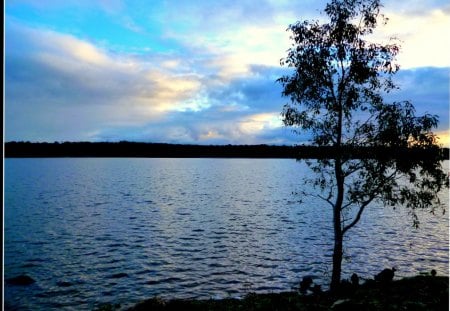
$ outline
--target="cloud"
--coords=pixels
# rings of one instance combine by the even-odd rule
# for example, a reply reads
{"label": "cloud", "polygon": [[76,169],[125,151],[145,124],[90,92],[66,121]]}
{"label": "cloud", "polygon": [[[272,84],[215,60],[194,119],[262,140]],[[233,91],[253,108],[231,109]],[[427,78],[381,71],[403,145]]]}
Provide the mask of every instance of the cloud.
{"label": "cloud", "polygon": [[416,114],[421,115],[426,113],[440,116],[439,117],[440,122],[438,131],[443,131],[449,128],[449,101],[450,103],[449,88],[450,79],[449,76],[449,68],[424,67],[406,70],[400,70],[396,76],[395,80],[401,89],[389,95],[388,100],[396,101],[407,100],[411,101],[416,108]]}
{"label": "cloud", "polygon": [[[281,2],[276,4],[269,1],[261,1],[254,11],[250,10],[250,5],[245,1],[236,5],[227,5],[223,4],[220,10],[210,10],[208,5],[194,5],[189,2],[184,4],[192,14],[185,14],[186,20],[181,27],[168,25],[167,36],[179,42],[201,54],[207,52],[218,57],[211,59],[211,66],[220,67],[219,74],[224,78],[229,77],[247,76],[250,64],[259,64],[277,66],[280,59],[286,55],[286,49],[290,46],[289,33],[285,31],[288,25],[299,20],[324,18],[317,13],[325,7],[325,2],[321,3],[304,1],[295,4]],[[401,68],[434,67],[450,67],[450,44],[448,40],[444,40],[450,27],[450,5],[431,0],[417,3],[415,7],[422,9],[411,11],[411,6],[401,5],[396,2],[389,2],[383,12],[389,19],[389,23],[385,26],[379,26],[372,38],[378,42],[387,42],[390,37],[398,37],[401,41],[401,52],[398,58]],[[169,10],[178,16],[178,10]],[[260,11],[259,7],[266,9]]]}
{"label": "cloud", "polygon": [[[36,30],[11,24],[6,39],[6,52],[8,56],[5,62],[6,94],[7,103],[6,108],[7,120],[6,131],[7,137],[15,138],[24,137],[44,137],[39,131],[47,132],[45,128],[54,128],[64,117],[66,126],[79,127],[81,138],[87,129],[91,132],[98,128],[120,124],[131,124],[147,122],[171,111],[199,108],[199,104],[193,101],[201,92],[202,85],[199,77],[194,74],[173,73],[166,67],[159,65],[158,58],[136,59],[129,55],[117,55],[97,47],[91,43],[66,35],[46,30]],[[64,137],[65,127],[51,135],[55,140],[59,134]],[[79,119],[66,118],[69,112],[75,114]],[[41,113],[31,113],[30,109]]]}
{"label": "cloud", "polygon": [[387,26],[381,28],[380,36],[378,40],[384,43],[388,37],[396,37],[400,39],[401,51],[398,57],[399,64],[404,68],[427,67],[431,66],[438,67],[450,67],[450,60],[448,56],[450,53],[450,41],[445,39],[448,35],[448,29],[450,29],[450,12],[447,5],[447,9],[443,8],[432,9],[428,8],[416,14],[400,14],[396,12],[391,13],[387,12],[386,14],[389,19]]}
{"label": "cloud", "polygon": [[[102,9],[112,16],[118,17],[117,22],[146,39],[151,29],[158,41],[171,44],[155,47],[152,42],[137,52],[133,48],[109,41],[98,40],[88,36],[79,37],[55,30],[51,27],[30,28],[17,19],[7,18],[5,34],[6,140],[129,140],[188,143],[288,143],[302,143],[308,138],[307,134],[299,136],[292,134],[290,129],[282,127],[279,114],[287,98],[281,98],[281,86],[274,81],[290,70],[279,66],[279,59],[285,56],[289,43],[286,27],[297,20],[318,17],[316,10],[323,9],[325,2],[262,1],[256,8],[253,1],[231,3],[223,0],[205,3],[188,1],[159,3],[157,10],[146,13],[139,9],[139,17],[131,12],[134,7],[125,2],[104,2]],[[418,113],[436,113],[442,118],[438,131],[444,133],[448,126],[448,73],[447,56],[433,50],[419,60],[416,52],[409,55],[397,77],[403,90],[391,95],[392,100],[411,99],[416,106]],[[410,22],[399,9],[391,20],[392,28],[382,31],[383,39],[393,32],[406,37],[404,52],[420,48],[420,40],[436,28],[445,26],[447,13],[437,1],[430,1],[435,5],[431,9],[412,16]],[[426,46],[438,46],[445,52],[445,40],[435,45],[443,30],[439,28],[436,35],[427,35],[430,40]],[[160,24],[151,28],[141,20],[145,15]],[[101,7],[101,3],[82,2],[84,6]],[[442,66],[416,69],[416,64]],[[420,25],[420,29],[409,30],[416,24]],[[57,8],[61,2],[50,2]]]}
{"label": "cloud", "polygon": [[[274,79],[269,82],[263,77],[266,69],[261,67],[249,67],[247,71],[252,76],[233,80],[230,76],[225,77],[220,74],[220,68],[210,68],[214,56],[185,61],[180,57],[157,54],[135,57],[131,55],[114,53],[72,36],[45,30],[37,30],[10,23],[6,40],[7,46],[6,73],[6,135],[8,140],[71,140],[108,138],[111,132],[119,139],[128,135],[126,131],[141,130],[146,127],[151,128],[167,126],[165,131],[160,133],[162,139],[174,141],[183,139],[194,142],[219,140],[237,142],[241,139],[251,141],[256,132],[273,128],[273,120],[261,116],[270,105],[265,101],[277,99],[279,104],[279,96],[274,94]],[[271,109],[278,114],[279,107]],[[196,74],[193,66],[200,69]]]}
{"label": "cloud", "polygon": [[[278,113],[255,114],[243,113],[237,113],[232,111],[224,112],[216,108],[212,108],[201,112],[176,112],[166,116],[165,120],[160,120],[159,124],[149,123],[145,126],[104,129],[101,133],[97,133],[97,140],[117,140],[117,135],[126,140],[178,143],[209,144],[292,144],[294,140],[289,129],[281,127]],[[294,141],[298,141],[296,137]]]}
{"label": "cloud", "polygon": [[390,1],[384,1],[383,3],[385,10],[394,13],[396,12],[403,15],[427,15],[431,11],[438,9],[442,9],[447,10],[450,6],[447,0],[420,0],[398,1],[392,0]]}

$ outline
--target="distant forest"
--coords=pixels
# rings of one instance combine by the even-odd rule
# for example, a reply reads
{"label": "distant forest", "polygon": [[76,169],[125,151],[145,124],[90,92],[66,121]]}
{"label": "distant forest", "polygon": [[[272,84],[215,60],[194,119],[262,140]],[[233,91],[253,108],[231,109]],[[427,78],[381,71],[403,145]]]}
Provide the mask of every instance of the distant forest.
{"label": "distant forest", "polygon": [[[336,151],[333,147],[297,146],[251,145],[194,145],[134,142],[122,141],[120,142],[75,142],[49,143],[43,142],[39,143],[29,142],[8,142],[4,143],[5,151],[5,157],[9,158],[14,157],[22,158],[27,157],[137,157],[160,158],[288,158],[301,159],[334,158]],[[428,159],[437,157],[443,160],[449,159],[449,148],[431,150],[427,149],[395,148],[355,148],[345,147],[344,152],[346,157],[353,158],[402,158],[406,160],[411,157]]]}

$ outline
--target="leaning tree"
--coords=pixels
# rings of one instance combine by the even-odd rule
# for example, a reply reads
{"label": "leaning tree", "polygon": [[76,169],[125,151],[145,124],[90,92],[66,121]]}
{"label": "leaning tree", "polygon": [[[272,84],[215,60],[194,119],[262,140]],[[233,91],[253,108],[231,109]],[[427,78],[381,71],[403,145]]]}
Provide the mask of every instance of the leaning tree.
{"label": "leaning tree", "polygon": [[413,225],[418,226],[416,209],[427,209],[445,208],[439,201],[438,192],[444,187],[448,187],[448,179],[442,168],[437,138],[432,131],[438,124],[438,116],[430,115],[416,116],[414,106],[408,101],[388,103],[384,98],[386,94],[398,88],[392,78],[399,68],[395,61],[400,48],[395,39],[389,39],[388,43],[381,44],[370,41],[374,30],[380,23],[385,24],[388,20],[380,13],[381,5],[379,0],[332,0],[324,10],[328,22],[305,21],[290,25],[292,45],[287,52],[287,57],[281,60],[281,65],[293,68],[292,74],[280,77],[278,81],[283,87],[282,95],[289,98],[290,102],[285,105],[281,114],[285,125],[294,127],[295,132],[305,131],[311,135],[311,144],[331,150],[330,156],[307,162],[316,174],[312,181],[319,190],[316,195],[330,206],[333,212],[334,243],[332,276],[330,290],[338,289],[340,283],[343,252],[343,237],[357,224],[366,208],[372,203],[378,202],[387,206],[406,206],[413,218]]}

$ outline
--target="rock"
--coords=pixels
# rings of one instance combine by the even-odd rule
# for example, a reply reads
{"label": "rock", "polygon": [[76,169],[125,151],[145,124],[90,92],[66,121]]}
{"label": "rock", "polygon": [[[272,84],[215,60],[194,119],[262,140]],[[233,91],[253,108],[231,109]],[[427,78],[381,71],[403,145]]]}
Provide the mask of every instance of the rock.
{"label": "rock", "polygon": [[375,276],[375,280],[380,282],[385,283],[389,282],[393,280],[394,274],[396,270],[397,269],[393,268],[391,269],[385,269]]}
{"label": "rock", "polygon": [[340,295],[348,295],[354,292],[355,287],[351,284],[351,282],[345,279],[343,279],[337,289],[337,293]]}
{"label": "rock", "polygon": [[300,285],[299,289],[301,293],[306,294],[306,293],[310,288],[313,282],[312,277],[308,276],[304,277],[300,283]]}
{"label": "rock", "polygon": [[357,274],[355,273],[353,273],[351,277],[351,282],[353,286],[358,286],[359,284],[359,278]]}
{"label": "rock", "polygon": [[19,276],[11,278],[7,280],[6,281],[7,284],[13,285],[17,285],[24,286],[29,285],[35,283],[35,280],[30,277],[26,275],[19,275]]}
{"label": "rock", "polygon": [[311,289],[311,290],[314,295],[318,295],[322,294],[322,292],[321,285],[315,284]]}

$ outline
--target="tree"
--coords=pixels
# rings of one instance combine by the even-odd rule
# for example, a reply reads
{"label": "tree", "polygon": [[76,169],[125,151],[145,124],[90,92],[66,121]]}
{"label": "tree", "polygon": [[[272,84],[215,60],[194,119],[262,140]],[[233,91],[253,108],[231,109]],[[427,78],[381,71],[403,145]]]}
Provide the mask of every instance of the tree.
{"label": "tree", "polygon": [[[390,39],[388,44],[373,43],[367,40],[380,23],[385,24],[388,20],[380,13],[381,5],[379,0],[333,0],[326,5],[324,12],[329,19],[328,23],[321,24],[317,21],[302,21],[290,26],[292,45],[280,65],[294,69],[292,75],[283,76],[277,80],[283,87],[282,95],[289,98],[290,102],[285,105],[281,114],[285,125],[294,127],[294,132],[303,131],[310,132],[312,145],[333,147],[333,158],[307,162],[317,176],[313,180],[314,186],[320,190],[316,196],[329,204],[333,211],[334,244],[332,277],[330,287],[332,291],[340,286],[343,246],[343,237],[357,224],[366,208],[372,203],[377,202],[392,207],[405,206],[412,216],[415,227],[419,224],[416,209],[427,208],[433,212],[439,208],[446,210],[440,203],[437,194],[444,187],[448,187],[448,179],[441,166],[437,138],[432,131],[438,124],[438,117],[430,114],[416,117],[414,106],[408,101],[386,103],[383,96],[398,88],[392,77],[400,69],[395,60],[400,48],[395,39]],[[398,156],[400,151],[409,155],[413,151],[426,151],[427,157],[416,156],[405,159]],[[372,150],[376,156],[354,156],[357,150]]]}

